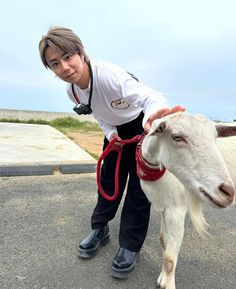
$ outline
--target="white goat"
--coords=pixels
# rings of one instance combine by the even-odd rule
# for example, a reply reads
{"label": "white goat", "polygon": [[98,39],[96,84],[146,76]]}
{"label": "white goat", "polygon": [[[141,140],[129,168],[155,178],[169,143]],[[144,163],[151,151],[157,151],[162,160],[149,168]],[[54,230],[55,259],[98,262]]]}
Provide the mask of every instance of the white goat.
{"label": "white goat", "polygon": [[202,201],[206,201],[220,208],[224,208],[233,204],[235,199],[236,169],[236,137],[216,139],[218,137],[229,136],[236,135],[236,126],[225,126],[215,124],[205,117],[198,115],[193,115],[181,112],[167,116],[153,122],[152,127],[148,135],[144,137],[141,147],[143,157],[151,167],[166,167],[166,172],[158,181],[147,181],[141,180],[141,184],[143,189],[154,208],[161,212],[161,227],[160,238],[163,250],[163,258],[162,271],[157,280],[157,285],[162,288],[171,289],[175,289],[175,272],[178,256],[184,233],[184,219],[188,211],[198,232],[202,233],[205,229],[205,222],[202,213]]}

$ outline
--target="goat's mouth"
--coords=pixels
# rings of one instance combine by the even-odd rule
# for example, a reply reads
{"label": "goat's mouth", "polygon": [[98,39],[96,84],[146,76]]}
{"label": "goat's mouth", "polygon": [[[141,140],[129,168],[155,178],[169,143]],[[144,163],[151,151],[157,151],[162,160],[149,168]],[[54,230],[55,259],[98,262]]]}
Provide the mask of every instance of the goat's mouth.
{"label": "goat's mouth", "polygon": [[221,202],[216,200],[211,196],[201,187],[200,186],[199,190],[201,194],[217,207],[219,208],[223,208],[227,207],[228,204],[224,203]]}

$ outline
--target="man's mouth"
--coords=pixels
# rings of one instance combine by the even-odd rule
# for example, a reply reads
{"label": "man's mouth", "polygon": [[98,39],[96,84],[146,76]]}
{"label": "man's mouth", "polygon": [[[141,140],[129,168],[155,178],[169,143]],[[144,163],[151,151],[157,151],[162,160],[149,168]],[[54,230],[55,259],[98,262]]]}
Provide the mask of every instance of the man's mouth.
{"label": "man's mouth", "polygon": [[73,77],[75,74],[75,72],[72,73],[67,76],[66,75],[66,79],[68,79],[73,78]]}

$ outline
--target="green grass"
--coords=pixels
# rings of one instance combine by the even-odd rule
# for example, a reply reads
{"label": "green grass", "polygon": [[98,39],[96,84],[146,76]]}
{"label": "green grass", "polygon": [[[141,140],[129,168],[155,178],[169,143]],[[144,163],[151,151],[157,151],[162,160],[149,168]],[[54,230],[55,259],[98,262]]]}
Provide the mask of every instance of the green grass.
{"label": "green grass", "polygon": [[63,132],[70,130],[72,130],[82,132],[86,132],[91,131],[96,132],[100,132],[101,130],[97,123],[86,121],[80,121],[71,117],[67,117],[63,118],[57,118],[51,121],[47,121],[39,119],[37,120],[31,119],[26,121],[17,119],[0,119],[0,122],[22,123],[31,124],[40,124],[49,125]]}
{"label": "green grass", "polygon": [[36,120],[32,119],[28,120],[24,120],[14,119],[10,118],[12,119],[0,119],[0,122],[4,122],[17,123],[35,124],[41,124],[50,125],[50,122],[49,121],[41,120],[42,119]]}
{"label": "green grass", "polygon": [[97,123],[86,121],[80,121],[70,117],[65,117],[67,118],[58,118],[50,122],[50,125],[60,130],[74,130],[82,132],[91,131],[96,132],[100,132],[101,130]]}

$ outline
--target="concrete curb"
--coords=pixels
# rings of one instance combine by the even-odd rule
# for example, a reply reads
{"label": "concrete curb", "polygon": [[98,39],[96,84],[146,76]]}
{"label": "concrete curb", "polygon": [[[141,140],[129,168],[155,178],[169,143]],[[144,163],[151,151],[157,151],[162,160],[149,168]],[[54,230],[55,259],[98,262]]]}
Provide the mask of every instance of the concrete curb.
{"label": "concrete curb", "polygon": [[33,163],[35,164],[30,163],[9,165],[1,165],[0,168],[0,177],[21,176],[27,176],[48,175],[52,175],[56,172],[59,172],[63,174],[73,174],[92,173],[96,172],[96,162],[88,162],[82,163],[84,162],[74,163],[60,163],[54,162],[56,163],[42,163]]}

